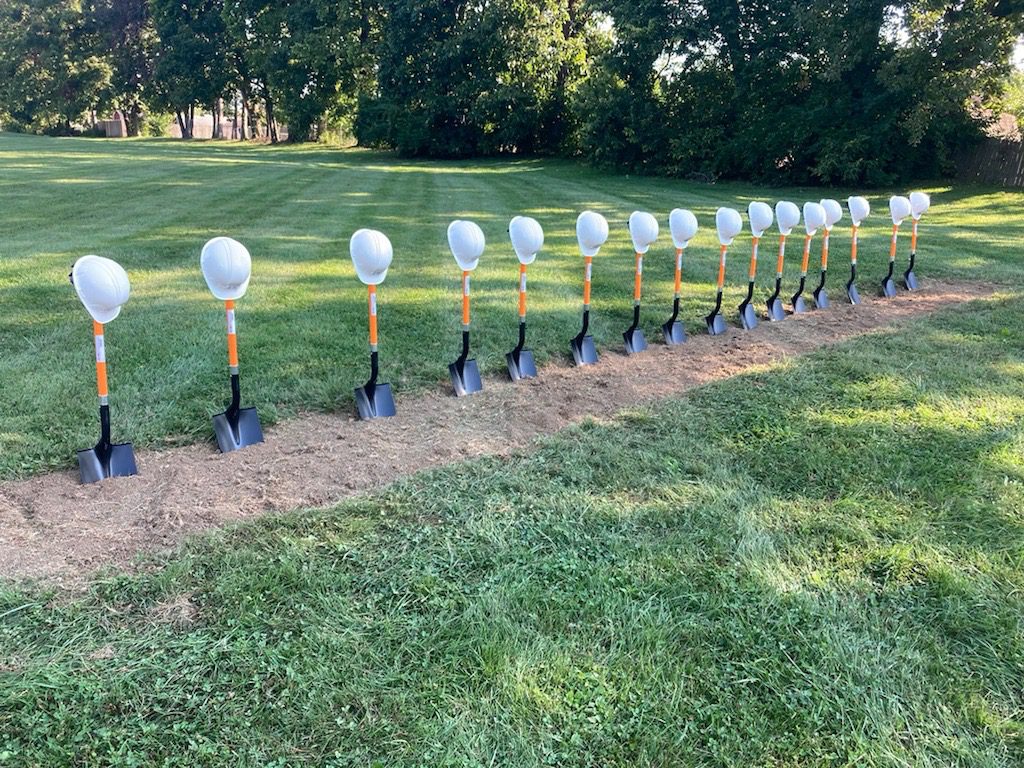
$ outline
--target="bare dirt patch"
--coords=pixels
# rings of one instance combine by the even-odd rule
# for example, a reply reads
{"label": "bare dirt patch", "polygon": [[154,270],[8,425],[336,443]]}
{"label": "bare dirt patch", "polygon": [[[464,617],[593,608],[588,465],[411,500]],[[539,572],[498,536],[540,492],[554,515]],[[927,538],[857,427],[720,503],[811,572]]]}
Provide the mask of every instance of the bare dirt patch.
{"label": "bare dirt patch", "polygon": [[929,282],[924,290],[889,300],[868,298],[858,308],[837,302],[831,309],[793,317],[746,332],[736,327],[719,337],[697,335],[676,349],[654,343],[646,353],[631,357],[612,349],[604,349],[598,365],[577,370],[566,363],[547,366],[536,380],[514,384],[491,376],[480,394],[458,400],[445,391],[398,398],[398,417],[371,423],[358,422],[352,414],[307,414],[269,431],[265,444],[220,456],[212,444],[138,454],[140,475],[87,486],[78,485],[76,472],[64,472],[0,484],[0,576],[76,587],[101,566],[128,563],[139,552],[173,548],[187,535],[268,512],[323,506],[383,485],[401,475],[471,457],[507,453],[524,448],[533,439],[589,417],[605,418],[633,405],[678,394],[699,385],[792,357],[958,303],[993,295],[994,287],[977,284]]}

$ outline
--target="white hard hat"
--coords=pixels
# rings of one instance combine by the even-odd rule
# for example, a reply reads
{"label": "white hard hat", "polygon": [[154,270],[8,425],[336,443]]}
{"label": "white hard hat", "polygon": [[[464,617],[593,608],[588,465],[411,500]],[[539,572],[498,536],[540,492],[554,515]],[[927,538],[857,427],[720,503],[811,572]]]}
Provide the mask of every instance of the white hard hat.
{"label": "white hard hat", "polygon": [[203,246],[200,257],[200,265],[208,287],[215,297],[220,300],[234,300],[243,297],[249,284],[251,272],[251,258],[247,249],[240,242],[228,237],[217,237],[210,240]]}
{"label": "white hard hat", "polygon": [[520,262],[525,265],[531,264],[535,259],[544,242],[544,233],[540,224],[533,217],[517,216],[510,221],[509,228],[509,234],[513,248]]}
{"label": "white hard hat", "polygon": [[766,203],[758,201],[753,201],[748,206],[748,218],[751,231],[754,237],[761,237],[766,230],[773,224],[773,213],[771,207]]}
{"label": "white hard hat", "polygon": [[380,231],[364,228],[356,231],[350,238],[350,255],[358,277],[365,285],[379,285],[384,281],[393,258],[393,248],[389,238]]}
{"label": "white hard hat", "polygon": [[775,217],[779,232],[783,235],[789,235],[794,227],[798,225],[800,220],[800,210],[795,204],[789,201],[778,201],[775,207]]}
{"label": "white hard hat", "polygon": [[870,212],[870,205],[866,198],[859,196],[852,196],[848,198],[847,204],[854,226],[859,226],[863,220],[867,218]]}
{"label": "white hard hat", "polygon": [[577,218],[576,227],[577,238],[580,250],[583,255],[589,257],[595,256],[608,238],[609,232],[607,220],[600,214],[589,210],[581,213]]}
{"label": "white hard hat", "polygon": [[716,211],[716,226],[719,240],[722,245],[729,245],[733,240],[742,230],[743,225],[740,213],[734,209],[721,207]]}
{"label": "white hard hat", "polygon": [[119,264],[109,259],[93,255],[87,255],[78,259],[73,266],[71,279],[80,300],[93,319],[100,323],[110,322],[118,316],[122,306],[130,297],[130,284],[126,272]]}
{"label": "white hard hat", "polygon": [[698,230],[698,223],[696,218],[693,213],[688,210],[677,208],[670,212],[669,221],[670,229],[675,248],[685,248],[690,240],[695,236]]}
{"label": "white hard hat", "polygon": [[841,204],[836,199],[822,199],[819,203],[825,212],[825,220],[824,224],[826,231],[830,231],[836,223],[842,219],[843,213]]}
{"label": "white hard hat", "polygon": [[821,227],[826,223],[826,214],[825,210],[819,203],[811,202],[805,202],[803,209],[803,215],[806,234],[812,235]]}
{"label": "white hard hat", "polygon": [[889,201],[889,207],[892,220],[895,225],[899,225],[906,217],[910,215],[912,210],[910,201],[907,197],[899,196],[892,196]]}
{"label": "white hard hat", "polygon": [[920,192],[912,192],[909,197],[912,218],[916,221],[930,208],[930,198],[926,193]]}
{"label": "white hard hat", "polygon": [[463,271],[472,271],[477,267],[479,259],[484,250],[485,242],[484,234],[478,225],[471,221],[465,220],[456,220],[451,222],[447,230],[447,236],[450,249],[457,263]]}
{"label": "white hard hat", "polygon": [[648,212],[635,211],[629,217],[628,226],[635,252],[641,254],[645,254],[658,237],[659,227],[656,218]]}

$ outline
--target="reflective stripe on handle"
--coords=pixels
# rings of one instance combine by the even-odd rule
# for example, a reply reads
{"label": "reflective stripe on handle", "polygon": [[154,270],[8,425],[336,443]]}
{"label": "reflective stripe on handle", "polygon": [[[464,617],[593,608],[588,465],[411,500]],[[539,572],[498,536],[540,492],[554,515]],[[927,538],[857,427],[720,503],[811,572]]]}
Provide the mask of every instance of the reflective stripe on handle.
{"label": "reflective stripe on handle", "polygon": [[855,224],[852,229],[851,256],[851,264],[856,266],[857,262],[858,231],[858,228]]}
{"label": "reflective stripe on handle", "polygon": [[462,324],[467,327],[470,323],[470,271],[463,271],[462,276]]}
{"label": "reflective stripe on handle", "polygon": [[108,388],[106,364],[105,351],[104,328],[103,324],[98,322],[94,321],[93,326],[97,381],[97,389],[98,395],[102,403],[105,403],[108,396]]}
{"label": "reflective stripe on handle", "polygon": [[897,245],[898,225],[893,226],[890,248],[889,262],[895,261]]}
{"label": "reflective stripe on handle", "polygon": [[642,278],[643,262],[643,257],[640,253],[636,253],[635,256],[636,260],[634,288],[634,302],[639,303],[641,299]]}
{"label": "reflective stripe on handle", "polygon": [[368,292],[369,331],[369,338],[371,350],[376,350],[378,343],[377,299],[375,285],[368,285]]}
{"label": "reflective stripe on handle", "polygon": [[229,368],[236,372],[239,365],[238,360],[235,313],[235,305],[233,300],[225,300]]}
{"label": "reflective stripe on handle", "polygon": [[829,239],[830,235],[828,231],[826,231],[823,238],[822,246],[821,267],[822,271],[827,270],[829,251]]}
{"label": "reflective stripe on handle", "polygon": [[780,235],[778,256],[777,261],[777,277],[781,278],[783,273],[785,252],[786,235]]}
{"label": "reflective stripe on handle", "polygon": [[681,274],[683,250],[682,248],[677,248],[676,251],[675,276],[674,285],[674,292],[676,297],[679,297],[681,290]]}
{"label": "reflective stripe on handle", "polygon": [[526,275],[527,269],[527,265],[520,263],[519,290],[519,318],[525,318],[526,314],[526,290],[527,280]]}
{"label": "reflective stripe on handle", "polygon": [[918,222],[914,221],[912,225],[911,242],[911,252],[916,253],[918,230]]}
{"label": "reflective stripe on handle", "polygon": [[585,257],[585,271],[584,294],[584,298],[583,300],[584,306],[589,306],[590,302],[591,292],[592,262],[592,257]]}
{"label": "reflective stripe on handle", "polygon": [[752,241],[752,252],[749,270],[749,280],[754,281],[756,276],[759,242],[759,237],[754,237]]}
{"label": "reflective stripe on handle", "polygon": [[723,290],[724,285],[726,258],[727,246],[721,244],[720,249],[720,260],[718,273],[717,286],[719,293]]}
{"label": "reflective stripe on handle", "polygon": [[801,265],[801,274],[805,277],[808,269],[810,249],[810,244],[812,239],[812,235],[805,235],[804,247]]}

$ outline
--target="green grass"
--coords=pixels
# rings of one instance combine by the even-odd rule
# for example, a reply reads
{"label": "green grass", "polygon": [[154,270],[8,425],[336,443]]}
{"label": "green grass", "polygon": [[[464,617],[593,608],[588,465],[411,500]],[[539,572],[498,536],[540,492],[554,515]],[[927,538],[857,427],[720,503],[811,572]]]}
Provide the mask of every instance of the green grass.
{"label": "green grass", "polygon": [[10,590],[0,599],[0,765],[477,766],[1018,766],[1024,763],[1024,416],[1024,298],[1006,298],[959,309],[775,368],[694,390],[688,397],[636,410],[606,424],[588,423],[546,441],[530,455],[461,464],[405,479],[386,491],[324,511],[292,514],[210,536],[140,576],[102,577],[83,598]]}
{"label": "green grass", "polygon": [[[546,247],[530,271],[530,340],[540,362],[567,354],[567,341],[579,325],[582,267],[574,239],[574,216],[586,206],[602,211],[612,223],[612,237],[595,265],[594,332],[600,345],[618,347],[630,318],[632,257],[624,222],[635,207],[655,212],[665,231],[646,262],[644,327],[653,338],[671,303],[672,255],[666,213],[676,205],[696,210],[703,228],[686,258],[683,318],[693,332],[711,305],[716,264],[712,212],[722,203],[745,207],[750,199],[844,197],[859,190],[777,190],[610,175],[556,160],[445,163],[411,162],[365,151],[198,143],[56,139],[0,134],[0,345],[0,479],[73,464],[75,450],[95,441],[96,428],[90,325],[65,277],[74,258],[92,251],[122,261],[133,279],[133,298],[107,332],[115,436],[145,448],[211,439],[209,415],[224,408],[227,390],[222,310],[207,292],[198,268],[199,249],[213,235],[229,234],[245,242],[254,256],[254,279],[238,311],[244,398],[259,408],[265,424],[304,409],[351,410],[352,388],[367,377],[365,296],[348,259],[348,236],[360,226],[381,228],[394,242],[396,259],[380,297],[383,372],[400,395],[443,383],[459,345],[458,272],[445,244],[445,227],[453,217],[473,217],[482,227],[490,243],[474,281],[474,349],[485,373],[500,374],[516,330],[516,263],[504,231],[512,214],[533,214],[546,229]],[[933,208],[922,230],[920,275],[1017,281],[1022,276],[1018,245],[1024,235],[1023,194],[932,186]],[[860,253],[864,287],[882,275],[887,254],[886,193],[870,197],[876,212],[864,233]],[[745,234],[731,253],[727,307],[737,304],[744,289],[749,240]],[[846,270],[848,229],[833,237],[834,280]],[[772,236],[762,252],[761,287],[767,289],[776,244]],[[799,258],[799,239],[790,250],[786,290],[793,288]]]}

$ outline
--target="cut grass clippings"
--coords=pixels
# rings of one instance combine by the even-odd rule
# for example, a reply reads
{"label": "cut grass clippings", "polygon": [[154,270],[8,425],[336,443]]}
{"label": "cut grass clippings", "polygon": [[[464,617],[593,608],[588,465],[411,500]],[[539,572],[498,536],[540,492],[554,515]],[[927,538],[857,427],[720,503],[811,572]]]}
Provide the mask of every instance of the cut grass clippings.
{"label": "cut grass clippings", "polygon": [[545,441],[529,456],[468,462],[405,479],[383,492],[324,511],[289,514],[202,538],[145,575],[101,578],[84,598],[8,590],[0,600],[0,765],[479,766],[1016,766],[1024,763],[1024,391],[1024,299],[978,304],[814,354],[785,367],[738,377],[601,424],[589,423]]}

